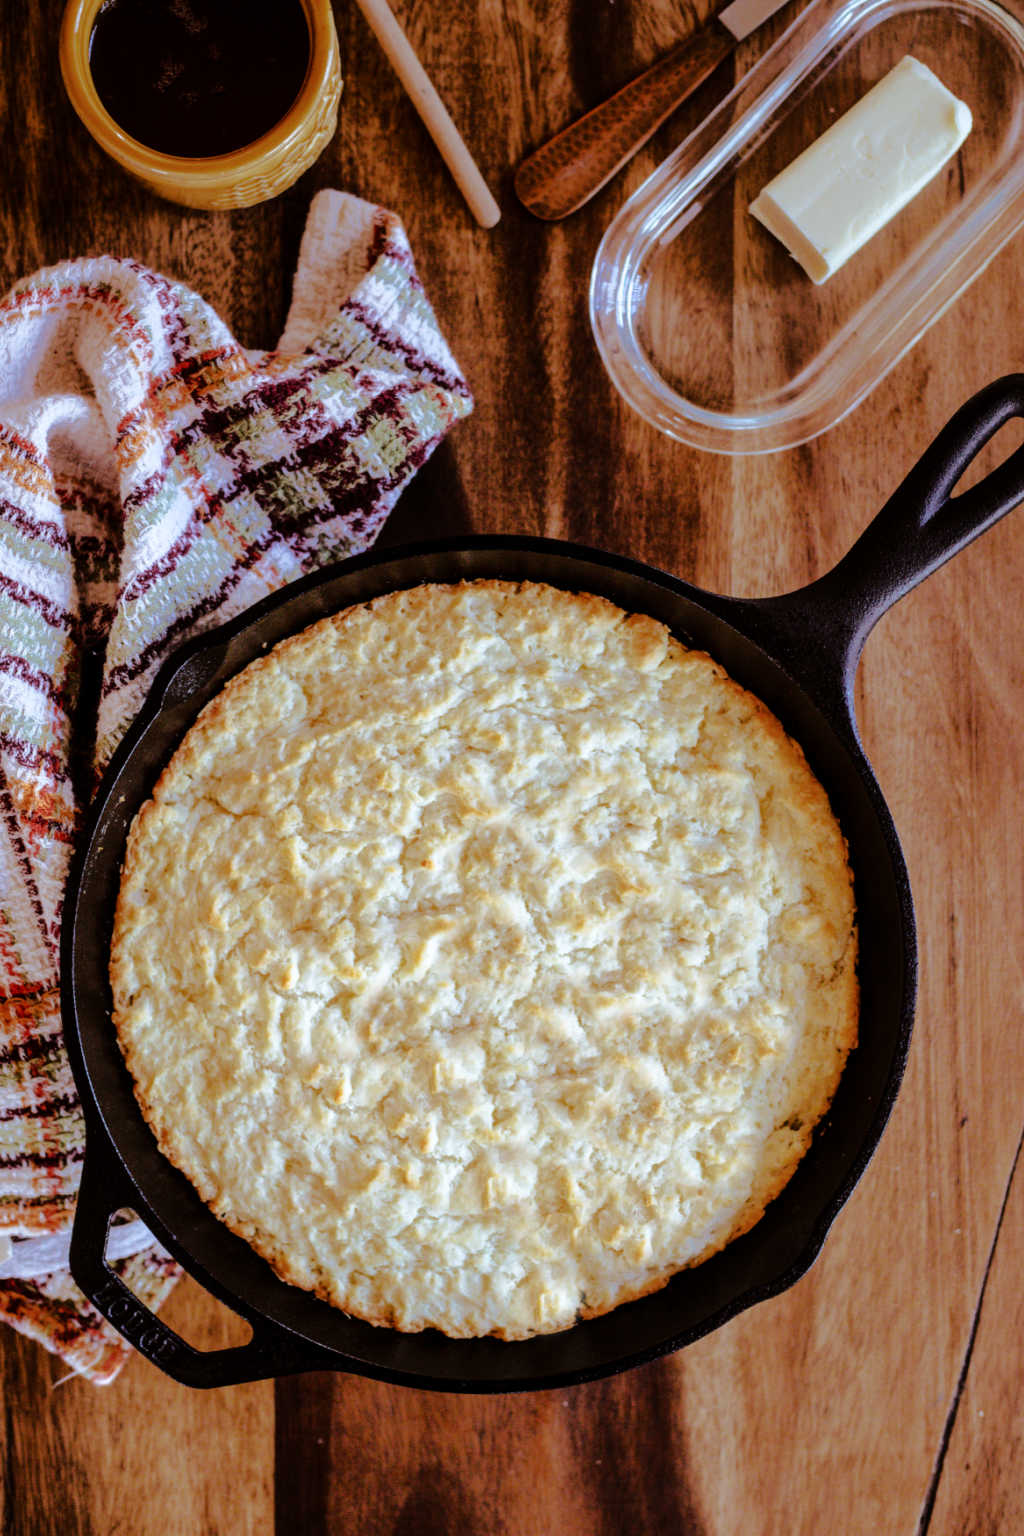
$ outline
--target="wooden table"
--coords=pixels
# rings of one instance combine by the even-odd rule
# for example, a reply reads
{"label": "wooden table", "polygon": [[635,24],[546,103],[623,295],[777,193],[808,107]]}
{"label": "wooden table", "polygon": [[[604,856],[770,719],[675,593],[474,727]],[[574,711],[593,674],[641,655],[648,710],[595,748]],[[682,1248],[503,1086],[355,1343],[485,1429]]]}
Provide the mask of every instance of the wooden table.
{"label": "wooden table", "polygon": [[[317,1532],[530,1536],[697,1532],[719,1536],[1015,1533],[1024,1530],[1024,1425],[1020,1396],[1024,1250],[1021,802],[1024,747],[1024,517],[1012,515],[900,604],[869,641],[861,670],[862,733],[903,840],[918,905],[922,970],[917,1022],[904,1086],[878,1152],[807,1276],[674,1357],[577,1389],[507,1397],[438,1396],[330,1373],[199,1394],[136,1359],[110,1389],[63,1381],[61,1364],[10,1331],[0,1335],[3,1530],[12,1534]],[[271,345],[281,329],[306,208],[316,187],[344,187],[396,209],[408,228],[424,282],[476,393],[476,414],[453,432],[396,510],[385,538],[495,531],[565,536],[648,560],[706,587],[745,595],[785,590],[826,569],[850,543],[947,417],[977,387],[1024,364],[1019,238],[855,413],[808,447],[741,462],[686,450],[645,425],[612,392],[592,343],[586,313],[586,278],[600,234],[623,199],[712,104],[731,64],[582,215],[548,228],[524,215],[511,194],[511,169],[523,152],[653,58],[693,22],[694,10],[666,0],[395,1],[398,13],[505,208],[495,231],[477,230],[356,8],[335,4],[347,84],[338,136],[311,172],[279,201],[234,215],[192,213],[155,201],[108,163],[80,128],[61,92],[55,45],[61,0],[42,0],[28,12],[10,0],[0,8],[4,96],[0,258],[4,286],[45,263],[104,250],[133,257],[186,281],[213,303],[246,346]],[[169,1322],[205,1346],[239,1337],[238,1323],[187,1281],[165,1308]],[[745,46],[738,65],[754,59],[764,40]]]}

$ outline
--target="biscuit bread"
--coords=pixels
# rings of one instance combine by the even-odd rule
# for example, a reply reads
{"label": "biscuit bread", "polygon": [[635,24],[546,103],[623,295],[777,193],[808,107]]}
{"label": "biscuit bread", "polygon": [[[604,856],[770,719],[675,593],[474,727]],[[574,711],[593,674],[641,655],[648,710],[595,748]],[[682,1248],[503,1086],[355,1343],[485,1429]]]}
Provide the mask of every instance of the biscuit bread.
{"label": "biscuit bread", "polygon": [[684,648],[663,625],[597,597],[538,585],[488,581],[402,590],[320,621],[248,666],[199,715],[133,825],[123,871],[111,957],[115,1024],[142,1109],[163,1148],[221,1220],[255,1247],[284,1278],[377,1325],[514,1339],[560,1329],[657,1288],[752,1226],[792,1174],[833,1094],[857,1030],[856,926],[844,839],[821,786],[774,716],[707,655]]}

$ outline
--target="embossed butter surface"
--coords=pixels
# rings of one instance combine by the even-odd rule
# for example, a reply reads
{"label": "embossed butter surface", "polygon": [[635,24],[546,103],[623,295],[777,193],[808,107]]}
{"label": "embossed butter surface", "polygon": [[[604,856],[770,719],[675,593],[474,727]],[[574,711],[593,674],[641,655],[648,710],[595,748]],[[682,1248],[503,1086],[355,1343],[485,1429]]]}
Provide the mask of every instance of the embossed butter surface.
{"label": "embossed butter surface", "polygon": [[912,200],[960,147],[972,127],[971,109],[951,93],[927,67],[908,55],[836,122],[766,186],[750,206],[750,212],[783,243],[816,284],[823,282]]}

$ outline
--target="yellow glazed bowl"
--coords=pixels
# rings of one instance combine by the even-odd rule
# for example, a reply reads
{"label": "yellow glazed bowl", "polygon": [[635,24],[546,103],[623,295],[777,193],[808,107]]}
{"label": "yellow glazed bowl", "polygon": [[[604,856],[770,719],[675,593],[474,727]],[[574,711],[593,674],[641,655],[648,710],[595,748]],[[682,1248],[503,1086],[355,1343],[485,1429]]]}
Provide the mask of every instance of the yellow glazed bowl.
{"label": "yellow glazed bowl", "polygon": [[71,103],[87,130],[112,159],[161,197],[186,206],[209,209],[231,209],[251,206],[282,193],[313,163],[334,135],[342,84],[338,44],[330,0],[301,0],[311,32],[311,58],[305,81],[293,105],[275,127],[242,149],[206,158],[179,157],[155,151],[125,133],[101,103],[89,68],[89,46],[92,28],[104,0],[69,0],[63,16],[59,47],[61,71]]}

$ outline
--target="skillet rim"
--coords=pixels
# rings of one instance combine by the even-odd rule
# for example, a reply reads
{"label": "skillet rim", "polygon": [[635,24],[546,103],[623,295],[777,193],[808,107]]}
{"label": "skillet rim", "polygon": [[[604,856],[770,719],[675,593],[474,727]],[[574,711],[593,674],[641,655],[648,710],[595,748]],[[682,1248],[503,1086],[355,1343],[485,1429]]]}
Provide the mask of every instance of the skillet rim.
{"label": "skillet rim", "polygon": [[[738,1313],[792,1286],[815,1261],[830,1229],[877,1148],[902,1081],[913,1022],[917,970],[915,924],[905,863],[887,804],[859,742],[854,715],[838,689],[833,699],[818,698],[744,624],[756,627],[761,601],[732,598],[704,591],[648,563],[571,541],[516,535],[487,534],[426,541],[370,551],[312,573],[271,594],[226,623],[185,641],[165,662],[104,775],[83,833],[67,888],[62,945],[62,1012],[72,1065],[86,1111],[87,1165],[114,1164],[135,1193],[131,1204],[151,1223],[167,1248],[200,1283],[253,1323],[265,1321],[294,1339],[297,1364],[289,1364],[287,1346],[265,1375],[283,1374],[290,1369],[333,1368],[433,1390],[471,1392],[532,1390],[565,1386],[610,1375],[674,1351],[720,1327]],[[485,556],[566,562],[568,570],[597,567],[611,583],[613,573],[665,594],[664,602],[687,604],[739,639],[741,652],[756,653],[759,665],[782,678],[783,691],[812,711],[845,758],[883,842],[900,917],[899,999],[893,1006],[891,1052],[883,1085],[854,1153],[846,1155],[839,1180],[828,1179],[832,1194],[815,1208],[796,1251],[770,1274],[757,1274],[719,1306],[706,1306],[700,1320],[594,1362],[514,1376],[469,1373],[436,1375],[350,1354],[259,1308],[230,1288],[175,1234],[143,1190],[96,1089],[87,1046],[79,1026],[77,941],[92,852],[124,798],[117,790],[147,736],[165,716],[194,659],[222,653],[285,610],[297,609],[300,616],[269,643],[309,625],[323,615],[368,599],[369,595],[427,581],[484,578],[560,582],[550,573],[449,570],[445,577],[430,573],[380,586],[379,578],[410,562],[457,561],[465,554],[473,564]],[[503,1356],[580,1335],[582,1330],[610,1332],[608,1320],[666,1297],[690,1276],[707,1276],[722,1259],[753,1248],[770,1212],[784,1202],[832,1116],[828,1111],[796,1173],[753,1230],[698,1267],[682,1271],[661,1290],[557,1334],[516,1342],[442,1340],[445,1353],[466,1344],[496,1347]],[[374,575],[373,594],[350,594],[311,613],[300,612],[323,589],[359,578],[364,571]],[[159,767],[134,795],[132,817],[152,789]],[[222,676],[217,668],[215,689],[267,646],[263,644]],[[733,657],[726,669],[762,699],[765,690],[737,672]],[[342,1313],[295,1287],[285,1288],[337,1317]],[[789,732],[807,746],[773,698],[766,700]],[[678,616],[668,624],[688,645],[695,642]],[[203,1218],[236,1243],[240,1242],[202,1205]],[[359,1322],[375,1335],[396,1333]],[[718,653],[703,634],[695,643]],[[592,590],[595,584],[581,580],[576,590]],[[168,1164],[152,1139],[153,1156]],[[836,676],[840,675],[844,657],[836,655]],[[398,1335],[402,1339],[423,1339],[425,1335]],[[136,1104],[137,1120],[146,1125]]]}

